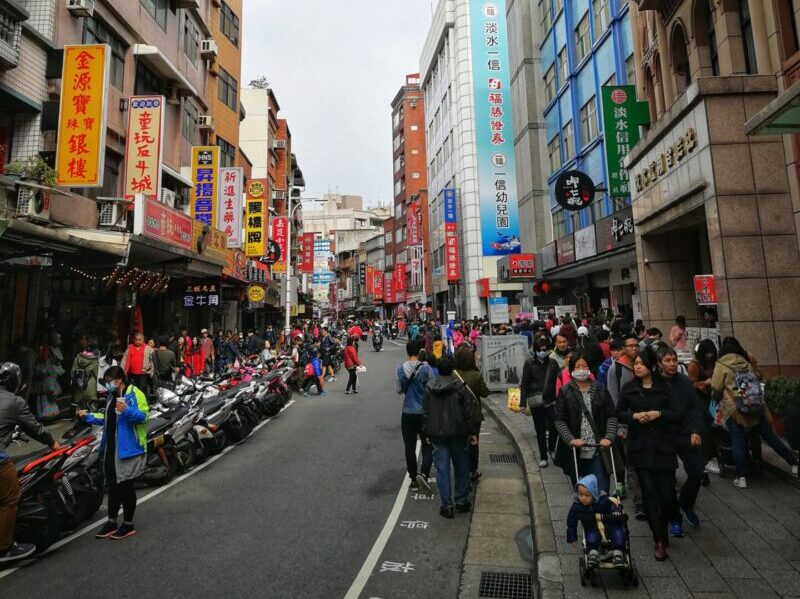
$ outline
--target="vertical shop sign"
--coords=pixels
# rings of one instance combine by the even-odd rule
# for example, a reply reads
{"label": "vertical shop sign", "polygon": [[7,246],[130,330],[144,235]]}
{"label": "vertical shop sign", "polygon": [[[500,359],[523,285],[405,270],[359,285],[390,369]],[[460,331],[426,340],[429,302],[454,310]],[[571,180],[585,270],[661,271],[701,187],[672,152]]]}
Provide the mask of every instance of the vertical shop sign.
{"label": "vertical shop sign", "polygon": [[102,187],[104,174],[108,77],[111,53],[109,46],[104,44],[91,45],[65,45],[64,49],[57,144],[56,149],[56,185],[77,188]]}
{"label": "vertical shop sign", "polygon": [[407,245],[412,246],[416,246],[422,243],[419,224],[419,209],[418,204],[414,203],[409,206],[407,217]]}
{"label": "vertical shop sign", "polygon": [[639,141],[639,126],[650,124],[648,102],[637,102],[635,86],[631,85],[623,86],[603,86],[601,90],[602,102],[603,127],[605,139],[606,166],[609,184],[609,196],[613,198],[630,196],[630,191],[628,173],[623,164],[624,158]]}
{"label": "vertical shop sign", "polygon": [[483,256],[493,256],[520,253],[518,206],[512,126],[511,96],[505,0],[470,0],[470,11],[475,107],[481,231]]}
{"label": "vertical shop sign", "polygon": [[129,108],[126,143],[124,199],[132,201],[138,193],[150,199],[160,200],[161,193],[164,111],[164,96],[132,96],[129,100]]}
{"label": "vertical shop sign", "polygon": [[716,305],[718,302],[715,280],[713,275],[694,275],[694,286],[697,304],[700,305]]}
{"label": "vertical shop sign", "polygon": [[397,303],[394,296],[393,279],[393,273],[387,270],[383,275],[384,299],[385,303],[390,304]]}
{"label": "vertical shop sign", "polygon": [[359,263],[359,277],[358,286],[361,293],[366,293],[367,285],[367,265],[364,263]]}
{"label": "vertical shop sign", "polygon": [[271,239],[277,243],[280,249],[280,259],[272,267],[272,273],[283,273],[287,271],[288,257],[289,250],[288,245],[289,224],[288,217],[280,216],[272,218],[271,229]]}
{"label": "vertical shop sign", "polygon": [[374,272],[375,270],[373,266],[367,264],[366,271],[366,281],[365,286],[367,296],[372,296],[374,293]]}
{"label": "vertical shop sign", "polygon": [[192,177],[193,185],[191,197],[191,215],[193,220],[197,220],[209,226],[214,226],[217,221],[217,210],[219,167],[219,146],[200,146],[192,148]]}
{"label": "vertical shop sign", "polygon": [[219,208],[216,228],[224,232],[227,238],[227,248],[241,248],[242,241],[241,237],[242,233],[242,206],[244,173],[241,167],[236,168],[221,168],[219,172],[220,181],[219,192]]}
{"label": "vertical shop sign", "polygon": [[394,279],[395,283],[395,288],[397,292],[406,292],[406,265],[401,263],[400,264],[396,264],[395,269]]}
{"label": "vertical shop sign", "polygon": [[302,258],[300,266],[300,273],[313,273],[314,267],[314,233],[304,233],[301,238],[302,242]]}
{"label": "vertical shop sign", "polygon": [[459,281],[460,279],[460,264],[458,248],[458,236],[453,234],[445,237],[446,265],[446,277],[448,282]]}
{"label": "vertical shop sign", "polygon": [[457,220],[456,191],[455,189],[445,189],[443,193],[444,199],[444,215],[445,233],[456,233]]}
{"label": "vertical shop sign", "polygon": [[373,285],[374,296],[375,300],[384,300],[384,272],[376,269],[373,273],[374,280]]}
{"label": "vertical shop sign", "polygon": [[245,254],[248,258],[255,257],[259,258],[264,255],[266,246],[264,233],[265,191],[266,187],[262,180],[252,180],[248,186],[246,205],[245,226]]}

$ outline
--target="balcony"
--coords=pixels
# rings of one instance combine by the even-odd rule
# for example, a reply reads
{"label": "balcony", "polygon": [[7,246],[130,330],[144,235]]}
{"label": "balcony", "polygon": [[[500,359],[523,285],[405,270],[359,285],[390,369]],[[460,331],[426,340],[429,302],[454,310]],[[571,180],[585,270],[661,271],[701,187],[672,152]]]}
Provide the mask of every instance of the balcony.
{"label": "balcony", "polygon": [[0,69],[5,70],[16,68],[19,64],[19,60],[21,37],[21,23],[28,19],[28,13],[19,3],[13,0],[0,0]]}

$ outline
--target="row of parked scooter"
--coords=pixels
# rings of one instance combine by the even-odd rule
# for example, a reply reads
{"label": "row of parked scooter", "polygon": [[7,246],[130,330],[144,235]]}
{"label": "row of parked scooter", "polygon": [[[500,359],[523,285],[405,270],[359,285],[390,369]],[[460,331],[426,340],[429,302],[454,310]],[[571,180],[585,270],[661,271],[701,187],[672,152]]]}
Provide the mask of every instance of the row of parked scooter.
{"label": "row of parked scooter", "polygon": [[[255,356],[239,368],[216,377],[181,378],[175,383],[169,383],[155,390],[147,423],[147,466],[140,479],[142,484],[163,485],[201,461],[220,452],[228,445],[243,442],[262,419],[276,416],[291,398],[297,377],[297,369],[286,356],[263,363]],[[103,427],[82,427],[62,441],[59,450],[39,453],[17,464],[21,496],[16,525],[16,541],[35,544],[38,552],[44,551],[64,534],[76,529],[100,509],[104,496],[103,458],[99,449]],[[18,443],[28,442],[27,437],[18,429],[11,438]],[[93,408],[101,412],[105,400],[101,398]]]}

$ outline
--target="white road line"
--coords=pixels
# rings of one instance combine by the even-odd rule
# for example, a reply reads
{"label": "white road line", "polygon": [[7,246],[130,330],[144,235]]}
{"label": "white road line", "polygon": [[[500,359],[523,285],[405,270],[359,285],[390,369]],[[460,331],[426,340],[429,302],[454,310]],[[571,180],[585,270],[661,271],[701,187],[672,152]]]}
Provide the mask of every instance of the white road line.
{"label": "white road line", "polygon": [[[355,579],[344,598],[345,599],[358,599],[378,561],[385,547],[398,520],[406,499],[410,483],[409,477],[404,475],[404,480],[399,491],[391,512],[383,528]],[[419,454],[421,443],[417,440],[416,453]]]}
{"label": "white road line", "polygon": [[392,343],[398,347],[403,347],[404,345],[404,344],[397,342],[393,340],[388,340]]}
{"label": "white road line", "polygon": [[[108,519],[103,518],[58,541],[52,545],[44,552],[35,557],[25,560],[17,567],[0,572],[0,580],[14,573],[23,567],[35,562],[38,557],[48,554],[64,546],[82,536],[97,529]],[[229,445],[216,455],[165,485],[154,490],[143,497],[137,500],[137,506],[157,496],[209,466],[239,445]],[[273,417],[265,420],[254,427],[253,433],[259,430],[274,419]],[[283,407],[279,413],[289,408],[296,401],[292,399]]]}

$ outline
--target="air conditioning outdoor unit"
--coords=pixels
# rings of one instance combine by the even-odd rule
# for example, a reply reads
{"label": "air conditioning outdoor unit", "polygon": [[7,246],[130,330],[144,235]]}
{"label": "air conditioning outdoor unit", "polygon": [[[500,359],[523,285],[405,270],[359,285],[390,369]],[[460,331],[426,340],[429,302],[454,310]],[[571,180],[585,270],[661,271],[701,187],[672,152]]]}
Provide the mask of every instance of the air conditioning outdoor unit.
{"label": "air conditioning outdoor unit", "polygon": [[126,206],[123,202],[113,201],[98,201],[98,225],[101,227],[120,227],[125,226],[124,218],[126,211]]}
{"label": "air conditioning outdoor unit", "polygon": [[66,0],[66,7],[67,9],[73,17],[90,17],[93,15],[95,0]]}
{"label": "air conditioning outdoor unit", "polygon": [[277,140],[275,141],[274,142],[274,147],[277,149],[281,149],[285,150],[287,146],[287,144],[286,140]]}
{"label": "air conditioning outdoor unit", "polygon": [[214,128],[213,118],[212,115],[200,115],[198,118],[198,125],[199,129],[204,130],[213,130]]}
{"label": "air conditioning outdoor unit", "polygon": [[18,190],[16,213],[17,217],[27,217],[35,220],[50,221],[50,196],[49,191],[24,186],[20,186]]}
{"label": "air conditioning outdoor unit", "polygon": [[286,196],[285,191],[276,190],[272,192],[272,198],[275,200],[285,200]]}
{"label": "air conditioning outdoor unit", "polygon": [[218,49],[217,42],[212,39],[204,39],[200,41],[200,53],[203,58],[210,59],[216,59],[218,53]]}
{"label": "air conditioning outdoor unit", "polygon": [[172,208],[175,208],[176,198],[176,193],[169,189],[163,188],[161,190],[161,199],[160,197],[161,202],[167,205]]}

